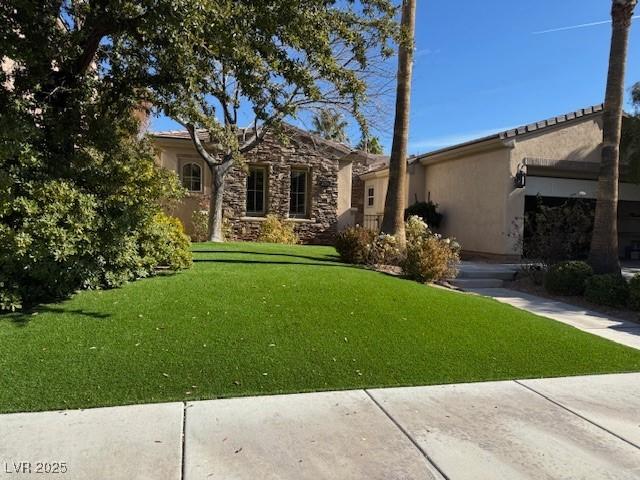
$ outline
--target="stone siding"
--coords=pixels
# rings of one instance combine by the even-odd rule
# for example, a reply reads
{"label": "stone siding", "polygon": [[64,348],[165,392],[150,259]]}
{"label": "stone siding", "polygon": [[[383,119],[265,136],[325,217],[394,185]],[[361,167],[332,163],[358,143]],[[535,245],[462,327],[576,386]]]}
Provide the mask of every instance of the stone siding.
{"label": "stone siding", "polygon": [[[295,226],[295,230],[303,243],[331,244],[336,233],[338,188],[338,159],[342,154],[334,149],[322,144],[313,144],[311,140],[300,138],[292,139],[286,144],[273,136],[267,136],[259,146],[245,156],[246,164],[265,166],[267,173],[266,214],[273,214],[285,219],[289,216],[290,174],[292,167],[306,169],[310,176],[310,205],[308,218],[303,219],[291,219]],[[224,208],[224,216],[236,240],[252,241],[257,239],[264,217],[248,217],[246,210],[246,185],[247,169],[235,165],[227,176],[225,185]]]}

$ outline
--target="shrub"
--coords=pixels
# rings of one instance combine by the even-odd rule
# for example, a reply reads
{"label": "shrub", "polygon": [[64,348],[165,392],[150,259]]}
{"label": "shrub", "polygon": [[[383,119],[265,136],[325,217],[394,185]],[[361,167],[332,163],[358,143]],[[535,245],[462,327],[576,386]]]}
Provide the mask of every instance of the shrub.
{"label": "shrub", "polygon": [[338,233],[336,237],[335,246],[342,260],[347,263],[356,264],[365,264],[369,263],[370,246],[373,242],[376,236],[375,232],[359,226],[350,227]]}
{"label": "shrub", "polygon": [[640,310],[640,274],[635,274],[629,282],[629,307],[632,309],[637,311]]}
{"label": "shrub", "polygon": [[163,267],[173,271],[187,268],[192,264],[192,254],[190,248],[190,240],[184,231],[184,227],[178,218],[172,217],[160,212],[154,217],[153,222],[149,223],[146,230],[141,235],[140,243],[142,262],[149,269],[157,267]]}
{"label": "shrub", "polygon": [[293,244],[299,243],[299,239],[294,230],[293,224],[277,217],[274,215],[268,215],[262,224],[258,241],[268,243]]}
{"label": "shrub", "polygon": [[585,258],[588,252],[593,228],[593,206],[588,200],[572,198],[557,206],[544,205],[542,199],[538,197],[536,210],[528,213],[524,219],[524,235],[516,240],[522,248],[524,257],[542,262],[546,266],[559,262],[569,260],[577,260]]}
{"label": "shrub", "polygon": [[207,240],[208,230],[209,211],[206,205],[203,206],[201,202],[197,209],[194,210],[191,216],[191,221],[193,228],[191,236],[192,241],[197,242],[202,242]]}
{"label": "shrub", "polygon": [[224,216],[222,226],[222,234],[224,241],[232,241],[236,240],[234,232],[233,223],[228,217]]}
{"label": "shrub", "polygon": [[405,220],[408,220],[412,216],[418,216],[429,226],[433,228],[438,228],[442,221],[443,215],[437,211],[439,205],[430,201],[428,202],[417,202],[405,209]]}
{"label": "shrub", "polygon": [[596,304],[617,307],[621,307],[625,305],[629,296],[629,286],[626,281],[622,276],[613,274],[607,274],[603,275],[594,275],[586,280],[584,295],[586,300]]}
{"label": "shrub", "polygon": [[593,270],[589,265],[581,261],[568,261],[561,262],[550,267],[544,278],[544,287],[550,293],[560,295],[583,295],[585,288],[585,283],[588,278],[593,275]]}
{"label": "shrub", "polygon": [[418,216],[411,216],[406,223],[405,230],[407,237],[407,243],[405,255],[401,262],[401,267],[406,275],[421,282],[432,282],[456,276],[460,247],[454,240],[442,237],[431,232],[426,224]]}
{"label": "shrub", "polygon": [[403,257],[403,251],[399,248],[397,240],[394,236],[386,234],[378,234],[367,247],[366,259],[366,263],[373,265],[399,265]]}
{"label": "shrub", "polygon": [[46,145],[43,129],[28,130],[17,134],[11,131],[31,115],[30,110],[14,117],[15,122],[5,125],[0,118],[0,191],[0,311],[31,307],[39,303],[64,298],[81,289],[115,287],[132,280],[152,275],[161,262],[172,268],[187,267],[189,252],[183,240],[169,224],[157,225],[163,202],[171,198],[179,198],[182,192],[176,175],[155,165],[155,152],[145,139],[139,139],[134,125],[128,125],[128,112],[120,122],[105,114],[94,112],[92,107],[88,109],[86,134],[75,138],[77,149],[55,156]]}

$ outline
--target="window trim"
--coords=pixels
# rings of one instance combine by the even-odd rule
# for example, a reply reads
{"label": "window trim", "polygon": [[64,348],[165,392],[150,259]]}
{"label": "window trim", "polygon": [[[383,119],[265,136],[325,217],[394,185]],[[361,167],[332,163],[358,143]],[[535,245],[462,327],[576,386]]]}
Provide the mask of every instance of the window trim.
{"label": "window trim", "polygon": [[[309,219],[311,215],[311,178],[312,176],[311,169],[307,167],[291,166],[289,177],[290,182],[289,189],[289,206],[288,217],[292,219]],[[300,172],[305,174],[304,210],[304,214],[298,214],[292,213],[291,203],[292,187],[291,179],[294,172]]]}
{"label": "window trim", "polygon": [[[203,193],[204,189],[204,170],[200,162],[199,162],[194,159],[186,159],[181,162],[179,175],[181,184],[182,187],[187,189],[188,193]],[[185,178],[184,171],[185,167],[189,166],[193,165],[197,166],[200,171],[199,182],[199,190],[194,190],[190,188],[184,186]],[[186,177],[193,179],[194,178],[193,174]],[[192,179],[190,182],[190,187],[191,185]]]}
{"label": "window trim", "polygon": [[[245,217],[264,217],[267,212],[268,184],[269,186],[268,177],[268,169],[267,165],[253,164],[248,165],[248,172],[245,181]],[[262,203],[263,207],[261,211],[250,211],[248,208],[249,180],[252,170],[262,170],[263,176]]]}

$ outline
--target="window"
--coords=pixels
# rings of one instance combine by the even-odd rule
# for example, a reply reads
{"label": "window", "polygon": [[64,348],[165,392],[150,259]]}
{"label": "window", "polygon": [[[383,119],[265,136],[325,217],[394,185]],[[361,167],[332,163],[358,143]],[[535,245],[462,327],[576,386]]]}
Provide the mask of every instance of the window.
{"label": "window", "polygon": [[194,192],[202,192],[202,170],[199,164],[193,163],[187,163],[182,166],[182,186],[189,191]]}
{"label": "window", "polygon": [[305,218],[308,213],[308,172],[305,170],[291,170],[290,195],[290,201],[289,216],[295,218]]}
{"label": "window", "polygon": [[367,199],[367,205],[370,206],[374,206],[374,189],[375,188],[372,187],[368,188]]}
{"label": "window", "polygon": [[248,215],[264,215],[265,211],[266,197],[266,169],[263,167],[254,167],[249,167],[249,173],[247,177],[247,186],[246,209]]}

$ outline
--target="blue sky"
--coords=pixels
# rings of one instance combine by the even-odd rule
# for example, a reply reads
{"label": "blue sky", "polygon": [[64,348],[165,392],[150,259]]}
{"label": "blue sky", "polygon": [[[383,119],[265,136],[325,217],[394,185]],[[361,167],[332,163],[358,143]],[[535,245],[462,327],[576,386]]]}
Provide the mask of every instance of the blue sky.
{"label": "blue sky", "polygon": [[[609,23],[586,26],[582,25],[608,21],[610,17],[610,0],[538,0],[534,2],[506,0],[445,2],[440,0],[417,0],[416,47],[413,83],[409,153],[421,153],[493,133],[515,126],[529,123],[602,102],[604,97],[611,28]],[[640,79],[640,25],[635,25],[631,31],[627,83],[628,87]],[[168,119],[159,117],[151,124],[154,130],[180,128]],[[390,149],[391,127],[377,132],[386,150]],[[349,134],[354,143],[359,137],[357,130],[351,127]],[[390,127],[394,118],[386,118],[386,122]]]}

